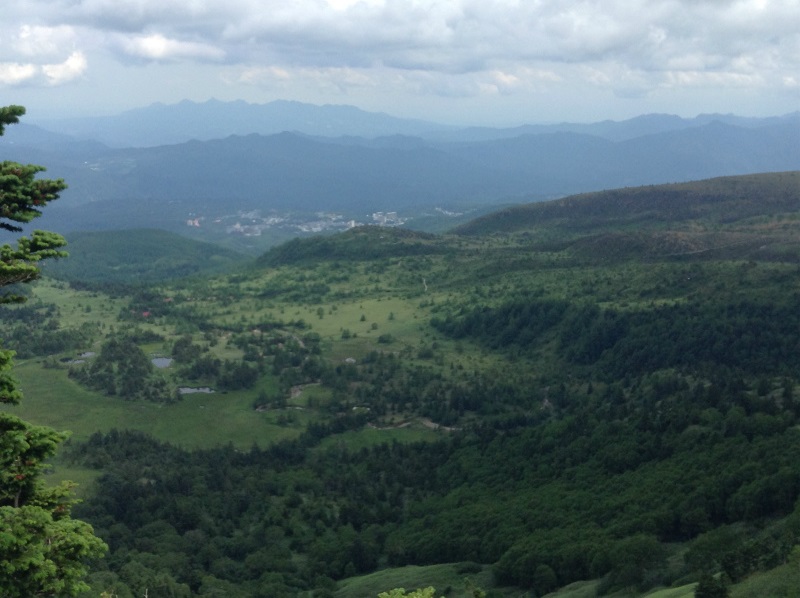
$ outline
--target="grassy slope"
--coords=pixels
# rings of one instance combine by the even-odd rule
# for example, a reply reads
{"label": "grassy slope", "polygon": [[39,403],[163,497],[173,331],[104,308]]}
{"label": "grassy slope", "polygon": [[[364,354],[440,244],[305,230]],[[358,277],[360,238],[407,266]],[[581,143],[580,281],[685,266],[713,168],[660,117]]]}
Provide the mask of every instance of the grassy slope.
{"label": "grassy slope", "polygon": [[251,393],[246,392],[206,395],[200,394],[188,395],[181,401],[171,405],[143,402],[130,403],[87,390],[67,378],[65,370],[43,369],[35,362],[18,364],[15,372],[25,393],[25,401],[18,407],[10,408],[21,417],[38,424],[48,425],[60,430],[70,430],[75,440],[86,440],[93,432],[114,429],[134,429],[146,432],[159,439],[188,448],[200,448],[229,443],[244,449],[255,443],[263,444],[298,435],[309,418],[304,412],[299,412],[296,423],[290,427],[276,425],[274,413],[253,413]]}
{"label": "grassy slope", "polygon": [[467,579],[479,587],[488,587],[491,583],[491,572],[487,569],[478,572],[464,573],[460,564],[445,564],[429,566],[408,566],[380,571],[375,573],[346,580],[340,584],[335,596],[339,598],[358,598],[368,596],[376,596],[381,592],[394,588],[402,587],[409,591],[420,588],[432,586],[438,590],[437,595],[445,592],[449,587],[453,590],[451,595],[458,596],[463,595]]}
{"label": "grassy slope", "polygon": [[771,571],[755,574],[741,583],[731,588],[731,598],[760,598],[764,597],[777,598],[800,598],[800,564],[796,559]]}

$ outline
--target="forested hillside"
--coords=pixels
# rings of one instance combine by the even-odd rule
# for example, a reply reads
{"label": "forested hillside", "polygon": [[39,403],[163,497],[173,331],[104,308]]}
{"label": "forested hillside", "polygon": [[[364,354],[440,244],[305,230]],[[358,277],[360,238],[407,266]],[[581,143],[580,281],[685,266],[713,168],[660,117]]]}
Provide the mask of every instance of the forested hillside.
{"label": "forested hillside", "polygon": [[234,270],[245,260],[245,255],[208,243],[197,242],[167,231],[152,229],[139,229],[135,230],[82,232],[68,235],[67,240],[71,249],[71,258],[50,264],[47,271],[51,277],[91,283],[102,282],[114,282],[132,285]]}
{"label": "forested hillside", "polygon": [[[506,210],[442,236],[366,226],[333,236],[291,241],[232,273],[125,287],[116,276],[41,282],[27,306],[2,311],[7,343],[25,352],[17,374],[28,389],[24,417],[75,432],[54,474],[84,480],[83,503],[74,510],[109,544],[109,555],[92,564],[90,595],[210,597],[374,596],[373,588],[437,586],[440,595],[463,596],[477,584],[494,596],[539,596],[576,582],[585,595],[640,596],[651,590],[709,582],[724,585],[731,596],[791,596],[800,544],[800,339],[800,183],[800,173],[791,172],[606,192]],[[63,344],[26,343],[42,326]]]}
{"label": "forested hillside", "polygon": [[[706,232],[722,225],[753,218],[791,214],[800,208],[800,171],[717,178],[680,184],[656,185],[610,190],[572,196],[556,201],[519,205],[484,216],[458,228],[457,233],[467,235],[522,231],[533,232],[548,232],[561,238],[572,235],[602,232],[606,227],[612,231],[629,230],[633,232],[676,229],[691,230],[689,224],[695,221],[703,227],[697,232]],[[739,232],[738,228],[726,232]]]}

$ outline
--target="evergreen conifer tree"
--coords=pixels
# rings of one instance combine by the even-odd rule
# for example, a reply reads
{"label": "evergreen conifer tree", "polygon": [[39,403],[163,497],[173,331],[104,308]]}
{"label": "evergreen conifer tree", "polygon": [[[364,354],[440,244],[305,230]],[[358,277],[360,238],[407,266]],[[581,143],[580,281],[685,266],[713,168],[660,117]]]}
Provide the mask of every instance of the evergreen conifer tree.
{"label": "evergreen conifer tree", "polygon": [[727,587],[723,580],[714,577],[708,573],[704,573],[701,577],[695,589],[694,596],[697,598],[728,598],[729,592]]}
{"label": "evergreen conifer tree", "polygon": [[[87,523],[71,519],[72,485],[66,481],[57,487],[46,487],[41,477],[48,459],[67,436],[47,427],[33,425],[4,410],[0,415],[0,595],[6,598],[17,598],[74,596],[88,588],[82,580],[86,572],[85,559],[103,555],[105,546]],[[42,208],[55,199],[66,186],[62,180],[35,179],[43,167],[4,161],[0,165],[0,229],[14,233],[23,231],[21,226],[39,216]],[[34,280],[40,275],[39,262],[43,259],[66,256],[62,249],[66,241],[58,234],[36,230],[30,236],[17,239],[15,247],[7,243],[0,246],[0,303],[21,302],[25,299],[14,286]],[[14,351],[0,349],[0,403],[16,405],[23,396],[11,374]],[[0,136],[4,133],[5,125],[16,123],[25,110],[21,106],[0,107]]]}

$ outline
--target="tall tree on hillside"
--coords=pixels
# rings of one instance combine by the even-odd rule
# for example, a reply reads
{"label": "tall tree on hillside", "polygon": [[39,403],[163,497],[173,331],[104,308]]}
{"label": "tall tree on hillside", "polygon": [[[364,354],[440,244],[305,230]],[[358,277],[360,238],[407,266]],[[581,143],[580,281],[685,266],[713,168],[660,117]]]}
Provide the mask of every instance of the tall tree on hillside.
{"label": "tall tree on hillside", "polygon": [[695,598],[726,598],[730,595],[727,586],[723,580],[712,576],[708,573],[705,573],[700,579],[695,589],[694,594]]}
{"label": "tall tree on hillside", "polygon": [[[88,587],[81,581],[86,572],[85,559],[103,555],[105,546],[87,523],[71,519],[72,485],[66,482],[56,487],[46,487],[41,478],[47,460],[67,436],[47,427],[33,425],[7,412],[0,412],[0,594],[5,598],[74,596]],[[65,186],[62,180],[35,179],[43,167],[4,161],[0,165],[0,229],[13,233],[22,232],[22,226],[41,214],[41,208],[56,199]],[[7,243],[0,247],[0,303],[25,301],[16,285],[34,280],[40,275],[39,262],[43,259],[66,256],[62,249],[66,242],[59,234],[35,230],[29,237],[20,237],[14,246]],[[20,402],[22,395],[11,373],[14,351],[0,349],[0,403],[15,405]],[[16,123],[25,110],[21,106],[0,107],[0,136],[4,133],[5,125]]]}

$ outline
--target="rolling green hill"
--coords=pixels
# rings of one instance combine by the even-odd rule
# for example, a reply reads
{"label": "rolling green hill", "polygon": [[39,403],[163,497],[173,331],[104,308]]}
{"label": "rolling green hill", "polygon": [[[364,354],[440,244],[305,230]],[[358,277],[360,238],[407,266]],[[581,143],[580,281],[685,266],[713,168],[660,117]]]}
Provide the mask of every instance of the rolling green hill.
{"label": "rolling green hill", "polygon": [[[507,210],[443,236],[368,227],[329,237],[291,241],[236,272],[161,281],[112,297],[53,280],[40,282],[30,304],[1,311],[7,344],[27,351],[17,372],[29,396],[17,411],[31,421],[75,429],[74,441],[58,464],[60,478],[72,471],[92,482],[75,514],[92,522],[112,551],[92,572],[93,598],[108,590],[123,596],[350,596],[392,588],[436,584],[441,595],[465,596],[468,577],[495,596],[545,595],[562,587],[562,596],[691,595],[693,584],[715,574],[739,597],[791,586],[800,543],[800,351],[799,173],[776,173],[671,186],[619,190]],[[146,358],[173,359],[159,369]]]}
{"label": "rolling green hill", "polygon": [[212,274],[238,268],[246,258],[242,254],[213,244],[194,241],[173,233],[154,229],[130,230],[74,233],[67,235],[70,257],[48,266],[47,273],[55,278],[74,282],[97,283],[122,283],[130,285],[145,284],[191,276]]}
{"label": "rolling green hill", "polygon": [[266,266],[275,266],[335,260],[375,260],[384,258],[434,254],[452,251],[452,243],[434,235],[400,228],[386,228],[375,226],[364,226],[355,228],[335,236],[322,236],[305,239],[298,238],[273,248],[261,256],[257,263]]}
{"label": "rolling green hill", "polygon": [[638,231],[660,229],[666,226],[681,228],[730,224],[751,218],[766,217],[782,213],[795,213],[800,206],[800,171],[725,177],[687,183],[625,188],[577,195],[554,201],[536,203],[513,207],[481,217],[456,229],[456,234],[479,235],[525,231],[529,233],[541,229],[572,235],[594,233],[608,229],[618,230],[634,228]]}

